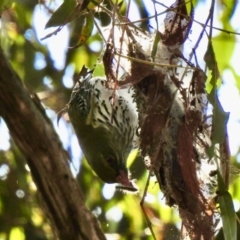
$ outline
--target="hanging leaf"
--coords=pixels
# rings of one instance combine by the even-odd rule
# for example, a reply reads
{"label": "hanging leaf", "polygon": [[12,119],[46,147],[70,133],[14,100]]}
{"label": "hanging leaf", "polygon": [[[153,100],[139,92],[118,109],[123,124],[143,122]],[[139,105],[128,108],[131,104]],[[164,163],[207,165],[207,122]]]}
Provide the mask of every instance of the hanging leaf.
{"label": "hanging leaf", "polygon": [[79,47],[83,45],[88,39],[91,35],[93,29],[94,23],[93,18],[92,20],[92,16],[88,15],[85,19],[85,22],[81,30],[78,43],[73,47],[69,47],[72,49],[78,48]]}
{"label": "hanging leaf", "polygon": [[84,0],[80,3],[79,3],[75,0],[65,0],[62,4],[53,14],[47,23],[45,27],[46,28],[59,26],[63,26],[82,14],[83,11],[87,8],[90,1],[88,0]]}
{"label": "hanging leaf", "polygon": [[209,41],[208,45],[207,50],[204,56],[204,60],[206,63],[206,64],[210,71],[212,71],[212,77],[210,83],[211,84],[213,88],[215,88],[217,83],[218,78],[220,77],[217,63],[214,50],[211,41]]}
{"label": "hanging leaf", "polygon": [[226,129],[226,125],[228,121],[229,117],[229,112],[225,112],[223,109],[221,104],[218,98],[215,90],[212,90],[210,94],[208,96],[208,101],[212,104],[213,108],[213,114],[212,123],[213,129],[211,138],[212,142],[212,144],[209,150],[208,151],[209,156],[212,157],[214,153],[214,145],[218,143],[222,143],[224,139]]}
{"label": "hanging leaf", "polygon": [[153,58],[153,62],[154,60],[157,52],[158,46],[158,44],[161,38],[161,33],[158,31],[156,31],[156,33],[154,41],[152,50],[151,55],[151,57]]}
{"label": "hanging leaf", "polygon": [[52,27],[63,26],[68,23],[75,19],[85,12],[87,12],[83,10],[94,10],[98,5],[99,7],[100,3],[104,0],[97,0],[92,2],[88,0],[83,0],[82,3],[79,3],[75,0],[65,0],[62,4],[53,14],[47,23],[45,27],[46,28]]}
{"label": "hanging leaf", "polygon": [[[220,72],[222,72],[231,65],[231,60],[236,46],[237,40],[236,36],[233,34],[220,33],[220,34],[213,38],[212,41],[213,46],[215,51],[214,51],[216,55],[216,59],[218,59],[218,67]],[[230,32],[230,30],[234,31],[235,30],[229,27],[227,28]]]}
{"label": "hanging leaf", "polygon": [[232,198],[229,192],[228,192],[224,182],[220,173],[218,171],[218,190],[219,188],[218,195],[218,199],[220,207],[222,221],[223,223],[223,228],[224,238],[226,239],[237,240],[237,229],[236,218],[233,203]]}
{"label": "hanging leaf", "polygon": [[63,26],[67,23],[73,20],[76,15],[77,11],[77,4],[75,0],[65,0],[61,5],[53,14],[47,23],[45,27],[46,28],[59,26]]}
{"label": "hanging leaf", "polygon": [[91,0],[89,1],[91,2],[87,5],[87,9],[89,10],[93,10],[103,2],[103,0],[93,0],[95,1]]}
{"label": "hanging leaf", "polygon": [[212,157],[214,154],[214,147],[216,143],[222,143],[224,139],[226,129],[226,125],[228,121],[229,115],[229,113],[224,111],[220,102],[217,96],[217,81],[220,76],[216,59],[213,47],[211,41],[209,41],[208,47],[206,52],[204,56],[204,59],[207,65],[207,66],[211,72],[211,77],[210,81],[211,87],[212,88],[210,94],[208,94],[208,101],[212,104],[213,108],[213,115],[212,124],[213,128],[212,137],[212,144],[210,148],[208,150],[209,157]]}

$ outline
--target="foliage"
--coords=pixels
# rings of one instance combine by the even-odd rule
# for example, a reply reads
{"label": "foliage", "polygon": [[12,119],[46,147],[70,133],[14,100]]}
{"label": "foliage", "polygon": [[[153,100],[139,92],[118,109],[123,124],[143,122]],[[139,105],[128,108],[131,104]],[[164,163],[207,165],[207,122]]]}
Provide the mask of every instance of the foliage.
{"label": "foliage", "polygon": [[[54,123],[65,148],[74,161],[70,164],[75,174],[78,170],[80,155],[76,145],[76,139],[67,118],[63,118],[57,127],[56,120],[56,113],[62,109],[67,104],[74,81],[83,65],[93,68],[97,62],[104,44],[95,25],[106,26],[110,23],[110,17],[105,13],[99,12],[96,4],[102,1],[83,1],[82,9],[79,10],[76,1],[55,1],[37,2],[29,0],[21,1],[15,1],[5,0],[0,3],[1,25],[1,45],[15,70],[20,77],[30,93],[37,93],[44,104],[48,115]],[[8,133],[0,134],[0,138],[6,143],[6,147],[2,146],[0,153],[0,239],[54,239],[49,223],[40,207],[36,189],[33,182],[24,158],[17,148],[13,141],[8,139]],[[148,174],[140,156],[130,165],[133,178],[137,178],[137,184],[140,190],[139,195],[129,195],[117,192],[112,196],[113,188],[101,182],[90,169],[85,160],[81,160],[79,173],[77,178],[85,196],[87,206],[98,218],[101,223],[104,232],[110,234],[116,239],[152,239],[139,204],[144,190]],[[176,239],[179,234],[179,226],[180,220],[176,209],[167,207],[164,203],[164,198],[152,177],[144,206],[148,216],[153,225],[154,231],[158,239]],[[237,39],[235,35],[229,32],[218,31],[216,36],[211,39],[220,75],[226,70],[230,71],[235,78],[236,87],[240,88],[240,77],[231,62],[236,45]],[[225,6],[221,5],[222,10],[219,19],[224,29],[235,31],[230,21],[236,13],[236,2],[233,1],[232,5]],[[145,2],[135,0],[139,17],[146,20],[141,22],[137,25],[151,32],[148,8]],[[222,133],[221,129],[227,119],[218,103],[215,103],[217,113],[220,117],[222,124],[218,124],[218,118],[216,115],[216,135]],[[235,181],[229,190],[235,203],[239,206],[240,192],[239,181]],[[124,16],[127,11],[127,1],[123,1],[120,5],[120,13]],[[98,64],[94,73],[104,75],[103,66]],[[113,9],[109,1],[104,1],[102,5],[107,9]],[[238,164],[238,153],[232,157],[232,162]],[[94,19],[88,13],[88,9],[95,10]],[[211,79],[207,88],[211,90]],[[194,6],[198,6],[198,1],[194,1]],[[0,125],[5,126],[2,119]],[[219,201],[224,201],[223,195]],[[218,82],[215,87],[220,87]],[[231,197],[227,193],[227,198]]]}

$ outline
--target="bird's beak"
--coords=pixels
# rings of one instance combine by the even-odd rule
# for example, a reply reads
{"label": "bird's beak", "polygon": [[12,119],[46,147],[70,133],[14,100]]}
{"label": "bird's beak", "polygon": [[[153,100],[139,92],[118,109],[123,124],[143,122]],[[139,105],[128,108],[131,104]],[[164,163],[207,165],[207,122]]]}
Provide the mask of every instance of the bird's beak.
{"label": "bird's beak", "polygon": [[125,186],[132,187],[133,187],[133,186],[128,177],[128,173],[126,171],[122,170],[121,171],[120,169],[119,174],[116,178],[116,181],[121,184]]}

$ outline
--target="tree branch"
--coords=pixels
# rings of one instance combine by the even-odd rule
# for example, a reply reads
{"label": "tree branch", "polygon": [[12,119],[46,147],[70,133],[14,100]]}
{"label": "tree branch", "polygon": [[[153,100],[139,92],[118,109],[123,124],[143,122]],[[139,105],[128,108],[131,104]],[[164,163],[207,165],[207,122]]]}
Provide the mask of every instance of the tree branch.
{"label": "tree branch", "polygon": [[0,46],[0,114],[4,119],[15,142],[25,157],[29,166],[35,183],[39,192],[46,212],[58,237],[63,240],[70,239],[101,239],[106,239],[96,219],[85,206],[83,196],[77,183],[73,177],[69,168],[66,154],[58,137],[50,121],[46,116],[44,111],[39,111],[39,106],[31,99],[29,94],[24,87],[21,81],[11,67],[3,53],[3,51]]}

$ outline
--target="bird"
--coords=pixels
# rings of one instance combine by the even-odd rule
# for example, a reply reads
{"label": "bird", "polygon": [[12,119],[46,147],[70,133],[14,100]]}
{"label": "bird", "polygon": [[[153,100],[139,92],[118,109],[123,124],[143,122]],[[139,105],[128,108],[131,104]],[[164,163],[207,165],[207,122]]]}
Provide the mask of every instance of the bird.
{"label": "bird", "polygon": [[82,75],[73,88],[70,100],[67,106],[67,110],[69,117],[71,123],[78,139],[79,144],[88,163],[93,170],[102,181],[108,183],[118,183],[118,188],[129,191],[138,191],[130,177],[129,171],[126,166],[127,159],[131,151],[137,146],[138,138],[137,134],[138,124],[138,118],[137,107],[133,97],[134,93],[134,88],[128,88],[113,90],[106,87],[107,80],[103,77],[92,77],[92,73],[84,77]]}

